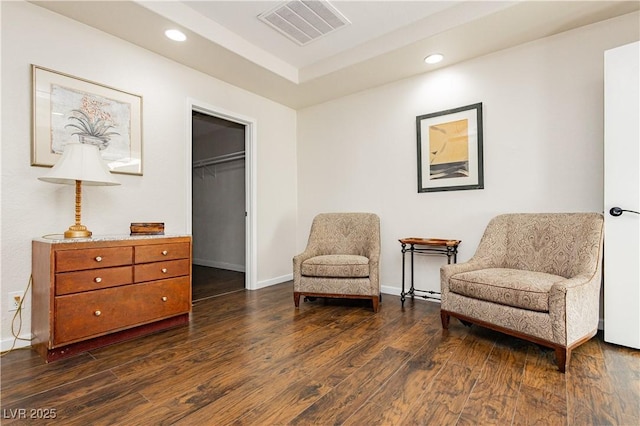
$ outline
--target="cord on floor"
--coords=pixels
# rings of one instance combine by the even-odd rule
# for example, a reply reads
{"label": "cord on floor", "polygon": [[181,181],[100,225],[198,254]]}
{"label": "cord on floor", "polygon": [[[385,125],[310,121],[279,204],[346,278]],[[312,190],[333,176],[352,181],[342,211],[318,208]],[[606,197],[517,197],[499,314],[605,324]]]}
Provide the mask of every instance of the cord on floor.
{"label": "cord on floor", "polygon": [[[19,303],[14,315],[11,321],[11,332],[14,339],[11,348],[1,353],[0,352],[0,357],[4,356],[15,350],[16,350],[15,346],[18,340],[27,341],[31,341],[32,337],[28,339],[20,337],[20,334],[22,330],[22,309],[25,298],[32,284],[33,276],[31,275],[29,279],[28,284]],[[17,321],[18,327],[16,332],[16,319]]]}

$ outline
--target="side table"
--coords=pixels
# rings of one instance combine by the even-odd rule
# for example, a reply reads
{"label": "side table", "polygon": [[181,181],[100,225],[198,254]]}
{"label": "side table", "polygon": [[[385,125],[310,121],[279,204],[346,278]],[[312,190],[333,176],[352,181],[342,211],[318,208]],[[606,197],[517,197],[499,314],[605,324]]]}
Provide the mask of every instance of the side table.
{"label": "side table", "polygon": [[[440,292],[416,289],[414,285],[414,253],[418,253],[440,255],[446,256],[448,264],[457,262],[457,250],[461,240],[410,237],[400,239],[402,256],[402,282],[401,301],[402,306],[408,294],[413,299],[417,292],[426,294],[418,296],[427,299],[441,300],[436,295],[440,295]],[[411,273],[409,290],[405,293],[405,256],[406,252],[410,252],[410,269]]]}

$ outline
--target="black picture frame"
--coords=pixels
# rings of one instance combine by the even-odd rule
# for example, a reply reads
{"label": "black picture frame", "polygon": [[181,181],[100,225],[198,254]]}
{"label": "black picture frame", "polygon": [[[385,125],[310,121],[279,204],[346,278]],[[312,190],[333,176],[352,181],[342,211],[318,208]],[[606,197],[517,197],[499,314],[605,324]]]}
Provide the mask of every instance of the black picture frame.
{"label": "black picture frame", "polygon": [[431,192],[484,189],[483,166],[483,143],[482,102],[424,115],[416,116],[418,193]]}

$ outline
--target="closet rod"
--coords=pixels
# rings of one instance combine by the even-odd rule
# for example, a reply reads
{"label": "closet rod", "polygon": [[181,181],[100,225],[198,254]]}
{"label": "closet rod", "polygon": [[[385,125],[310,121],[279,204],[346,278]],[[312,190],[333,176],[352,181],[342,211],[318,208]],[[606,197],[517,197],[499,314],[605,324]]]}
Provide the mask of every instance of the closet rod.
{"label": "closet rod", "polygon": [[208,159],[198,160],[193,162],[193,168],[198,168],[205,167],[211,165],[223,163],[237,160],[245,158],[245,154],[244,150],[239,152],[231,153],[209,158]]}

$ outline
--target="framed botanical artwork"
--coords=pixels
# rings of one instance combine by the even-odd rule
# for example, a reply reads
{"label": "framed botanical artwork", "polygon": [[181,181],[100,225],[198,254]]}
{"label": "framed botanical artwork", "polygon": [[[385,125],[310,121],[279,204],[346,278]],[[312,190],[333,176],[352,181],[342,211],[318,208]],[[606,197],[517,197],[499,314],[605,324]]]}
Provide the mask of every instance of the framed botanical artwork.
{"label": "framed botanical artwork", "polygon": [[483,176],[483,162],[482,103],[475,104],[424,115],[416,117],[417,138],[418,192],[428,192],[479,189],[484,189]]}
{"label": "framed botanical artwork", "polygon": [[54,165],[68,143],[83,143],[97,145],[105,162],[113,173],[142,175],[142,100],[140,96],[58,72],[32,65],[33,94],[32,103],[32,132],[31,165],[50,167]]}

